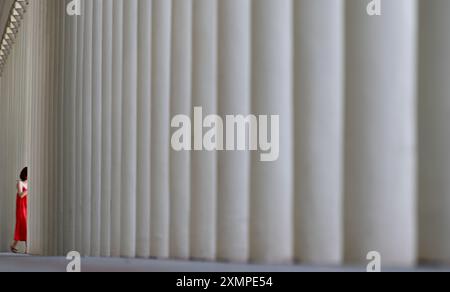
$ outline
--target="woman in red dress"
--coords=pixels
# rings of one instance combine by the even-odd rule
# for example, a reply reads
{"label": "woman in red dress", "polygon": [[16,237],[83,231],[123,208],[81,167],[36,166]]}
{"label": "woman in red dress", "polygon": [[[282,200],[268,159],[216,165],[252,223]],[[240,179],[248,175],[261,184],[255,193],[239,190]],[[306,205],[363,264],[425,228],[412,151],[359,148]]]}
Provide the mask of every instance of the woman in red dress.
{"label": "woman in red dress", "polygon": [[28,191],[27,170],[27,166],[20,172],[20,181],[18,181],[17,186],[16,212],[16,221],[14,241],[11,247],[11,251],[14,253],[18,252],[17,248],[16,248],[19,242],[25,242],[26,250],[25,248],[25,253],[27,253],[27,205]]}

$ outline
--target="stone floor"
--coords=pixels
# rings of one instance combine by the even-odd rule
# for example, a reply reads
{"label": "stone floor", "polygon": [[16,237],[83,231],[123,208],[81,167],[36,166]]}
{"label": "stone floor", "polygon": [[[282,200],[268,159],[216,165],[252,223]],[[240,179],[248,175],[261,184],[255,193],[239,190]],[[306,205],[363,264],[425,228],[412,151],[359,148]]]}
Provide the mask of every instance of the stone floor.
{"label": "stone floor", "polygon": [[[316,268],[305,266],[286,266],[248,265],[194,262],[152,260],[140,259],[83,258],[81,262],[81,268],[83,272],[316,272],[357,272],[364,271],[364,268]],[[0,254],[0,272],[65,272],[68,261],[62,257],[39,257],[19,255],[5,254]],[[450,271],[450,269],[434,267],[411,270],[404,271]],[[405,270],[393,269],[388,271],[400,272]]]}

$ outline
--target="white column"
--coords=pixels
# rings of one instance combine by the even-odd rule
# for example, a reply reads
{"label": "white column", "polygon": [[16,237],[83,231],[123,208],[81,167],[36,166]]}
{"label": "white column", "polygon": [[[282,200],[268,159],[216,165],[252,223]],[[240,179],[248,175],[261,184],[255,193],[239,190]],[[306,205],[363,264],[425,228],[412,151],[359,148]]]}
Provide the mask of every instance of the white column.
{"label": "white column", "polygon": [[91,213],[91,223],[92,227],[91,234],[91,252],[92,256],[100,256],[101,204],[102,178],[101,174],[102,166],[102,156],[101,152],[102,144],[102,74],[104,73],[102,70],[102,33],[103,31],[102,26],[103,0],[93,0],[93,34],[92,38],[93,42],[92,63],[92,117],[92,162],[91,185],[92,204]]}
{"label": "white column", "polygon": [[[5,139],[4,129],[6,128],[5,115],[5,108],[1,106],[0,111],[0,145],[4,148],[6,144]],[[0,103],[5,104],[5,94],[6,85],[4,85],[4,67],[0,79]],[[0,192],[3,194],[4,192],[4,188],[6,185],[6,181],[4,181],[5,176],[4,169],[0,169]],[[0,250],[6,250],[5,239],[0,239]],[[0,155],[0,164],[4,165],[5,150]],[[4,206],[6,197],[5,195],[0,195],[0,204]],[[0,222],[7,222],[4,216],[5,212],[0,212]]]}
{"label": "white column", "polygon": [[[43,206],[43,193],[44,184],[42,179],[45,175],[44,159],[43,155],[44,151],[44,115],[44,110],[45,106],[43,97],[44,95],[43,81],[45,80],[45,68],[43,65],[45,61],[45,55],[44,50],[46,48],[42,40],[42,31],[38,31],[38,45],[40,46],[39,57],[40,62],[38,63],[39,73],[39,77],[37,81],[39,104],[38,102],[39,110],[37,114],[38,126],[38,131],[37,138],[39,146],[38,145],[39,152],[37,153],[38,161],[39,181],[38,179],[39,189],[37,197],[38,202],[36,215],[39,219],[38,228],[38,253],[43,255],[44,251],[43,249],[44,237],[43,239],[44,222],[43,213],[40,211]],[[44,9],[42,4],[39,5],[38,19],[38,23],[42,28],[45,23],[45,15],[43,12]]]}
{"label": "white column", "polygon": [[42,188],[41,207],[40,211],[42,215],[42,249],[43,255],[50,256],[49,244],[50,240],[49,215],[53,210],[49,208],[50,182],[50,175],[49,171],[51,163],[50,150],[50,120],[51,92],[50,88],[51,84],[51,64],[49,61],[53,55],[51,52],[51,41],[52,37],[50,20],[53,18],[50,12],[51,6],[47,3],[43,8],[43,33],[46,37],[43,46],[43,61],[42,66],[43,70],[42,93],[42,98],[43,112],[42,110],[43,121],[42,125],[43,129],[42,140],[43,138],[42,149],[42,179],[43,186]]}
{"label": "white column", "polygon": [[[191,257],[195,259],[212,260],[216,259],[216,231],[217,177],[217,153],[204,150],[192,152],[191,179],[192,184],[191,203],[191,239],[190,243]],[[204,116],[217,113],[217,0],[193,0],[193,106],[202,107]],[[203,149],[198,145],[192,141],[196,149]]]}
{"label": "white column", "polygon": [[[13,148],[13,141],[11,135],[11,128],[14,124],[12,120],[12,101],[14,98],[12,95],[12,86],[10,85],[12,81],[12,76],[11,72],[12,68],[11,60],[13,57],[13,52],[11,52],[8,57],[8,61],[5,67],[4,72],[6,88],[5,93],[6,99],[5,103],[6,113],[6,127],[5,132],[6,138],[5,142],[6,142],[5,152],[6,156],[5,160],[6,164],[6,178],[5,182],[9,183],[15,179],[14,175],[14,171],[11,166],[11,151]],[[8,234],[13,234],[13,220],[11,215],[11,210],[7,210],[5,213],[5,222],[7,222],[6,230]],[[13,192],[13,188],[6,186],[4,192],[11,195],[5,199],[5,204],[14,206],[12,199],[10,198],[15,196],[9,193]],[[5,239],[5,245],[7,248],[7,243]]]}
{"label": "white column", "polygon": [[40,56],[39,35],[40,22],[39,11],[41,2],[36,1],[34,2],[30,2],[30,7],[33,17],[32,23],[31,24],[32,28],[30,37],[33,45],[28,48],[32,51],[33,73],[32,78],[33,98],[31,99],[32,107],[31,126],[32,124],[31,138],[30,142],[35,146],[31,148],[30,181],[30,192],[28,213],[29,217],[29,253],[35,255],[40,253],[40,238],[39,233],[41,220],[38,215],[40,203],[40,176],[41,174],[39,162],[40,141],[38,138],[40,135],[40,124],[38,119],[38,115],[40,111],[40,94],[38,85],[38,81],[42,76],[38,65],[41,60]]}
{"label": "white column", "polygon": [[48,23],[47,34],[49,38],[50,47],[48,51],[48,69],[49,79],[47,84],[48,88],[48,95],[45,97],[49,99],[47,122],[48,133],[47,140],[48,145],[47,150],[47,181],[48,190],[46,194],[46,199],[45,206],[47,210],[47,240],[46,244],[47,250],[47,255],[54,255],[55,253],[56,236],[55,232],[56,210],[56,199],[55,194],[56,178],[53,171],[57,160],[55,144],[56,140],[55,132],[56,100],[56,86],[57,82],[56,69],[56,62],[50,62],[50,58],[57,59],[56,38],[56,21],[55,14],[56,2],[53,0],[47,2],[48,15],[47,20]]}
{"label": "white column", "polygon": [[[38,54],[39,63],[37,64],[39,77],[37,79],[38,102],[39,110],[37,114],[38,125],[38,135],[37,139],[39,144],[38,148],[39,150],[37,154],[38,158],[38,169],[39,175],[38,180],[39,188],[37,196],[38,196],[38,201],[36,215],[38,218],[38,254],[41,255],[45,254],[44,247],[44,227],[45,229],[44,212],[41,211],[44,207],[43,200],[44,192],[45,164],[44,152],[45,146],[44,142],[45,140],[45,122],[44,124],[46,114],[44,110],[46,105],[44,102],[45,90],[44,84],[45,76],[45,51],[47,47],[43,40],[43,29],[40,29],[38,33],[38,40],[39,56]],[[39,5],[39,10],[37,13],[39,27],[43,28],[45,24],[44,4],[41,1]]]}
{"label": "white column", "polygon": [[54,81],[55,77],[54,72],[54,66],[55,62],[51,62],[48,60],[55,58],[54,42],[55,38],[54,31],[54,16],[53,12],[54,6],[54,1],[51,0],[46,3],[46,14],[44,30],[46,31],[48,49],[46,51],[46,60],[44,65],[46,69],[46,80],[44,84],[45,88],[45,133],[45,152],[44,156],[45,162],[45,182],[44,205],[44,210],[47,212],[43,212],[45,220],[44,227],[44,237],[45,239],[44,244],[45,256],[53,256],[53,247],[54,243],[53,232],[53,223],[54,207],[53,194],[54,178],[52,172],[55,157],[54,156],[53,133],[54,101]]}
{"label": "white column", "polygon": [[57,1],[51,0],[53,2],[49,5],[50,11],[50,29],[52,36],[50,55],[57,62],[50,62],[50,71],[51,77],[49,86],[50,91],[51,105],[49,109],[49,137],[50,147],[48,148],[49,152],[49,189],[48,205],[49,215],[49,234],[50,236],[48,244],[49,248],[49,255],[55,256],[58,242],[56,223],[58,220],[57,212],[59,198],[56,197],[58,176],[55,170],[58,164],[57,143],[58,138],[57,133],[58,98],[58,73],[57,68],[59,63],[58,40],[58,18],[56,17]]}
{"label": "white column", "polygon": [[280,123],[279,160],[272,162],[262,162],[259,151],[252,154],[251,191],[251,229],[250,233],[251,253],[251,260],[274,263],[291,261],[293,257],[293,214],[292,210],[293,198],[293,173],[292,104],[292,71],[293,67],[292,46],[292,1],[288,0],[260,0],[253,2],[252,61],[253,76],[252,81],[252,112],[257,115],[279,115]]}
{"label": "white column", "polygon": [[123,0],[114,0],[113,5],[113,52],[112,75],[112,120],[111,124],[112,128],[111,157],[111,245],[111,256],[116,257],[120,256],[121,228],[121,170],[122,155],[121,151],[122,147],[121,143],[122,141],[122,98],[123,54]]}
{"label": "white column", "polygon": [[[77,18],[65,15],[65,44],[64,89],[64,94],[62,98],[64,99],[64,141],[63,145],[64,165],[63,182],[64,204],[64,254],[75,249],[75,161],[75,149],[76,139],[75,132],[76,128],[75,121],[76,97],[76,59],[77,53],[76,49],[77,41],[76,43]],[[65,0],[66,6],[71,0]]]}
{"label": "white column", "polygon": [[82,216],[82,196],[83,192],[82,187],[82,147],[83,113],[83,92],[84,80],[83,76],[84,50],[84,38],[85,6],[84,1],[82,4],[82,15],[77,17],[77,61],[76,80],[77,78],[76,89],[76,136],[75,134],[76,142],[76,180],[75,189],[76,193],[75,218],[76,222],[75,227],[75,245],[77,251],[82,252]]}
{"label": "white column", "polygon": [[450,2],[443,0],[435,1],[420,1],[420,49],[419,108],[419,202],[419,256],[421,260],[450,262],[450,231],[448,227],[450,220],[450,182],[448,178],[450,171],[450,134],[448,127],[450,121],[448,113],[450,109],[450,84],[446,76],[450,76],[450,34],[449,30],[450,22],[448,15],[450,11]]}
{"label": "white column", "polygon": [[[6,139],[5,135],[6,123],[6,115],[5,110],[6,112],[5,105],[0,108],[0,142],[2,146],[5,150],[0,153],[0,161],[1,165],[5,165],[6,149]],[[6,197],[5,194],[5,187],[7,183],[5,179],[6,175],[4,167],[0,171],[0,193],[1,191],[0,199],[0,203],[3,207],[5,204]],[[6,93],[5,74],[5,68],[3,67],[2,74],[0,78],[0,102],[4,105],[6,102],[6,98],[5,91]],[[5,250],[7,249],[6,238],[0,238],[0,249]],[[6,220],[5,216],[6,212],[0,212],[0,222],[6,225]]]}
{"label": "white column", "polygon": [[55,195],[58,199],[57,210],[57,220],[55,223],[57,238],[56,255],[63,255],[64,236],[63,235],[65,222],[64,213],[64,201],[68,199],[66,194],[63,191],[63,186],[65,170],[63,151],[64,131],[64,127],[68,125],[65,123],[64,106],[64,81],[65,53],[66,55],[65,46],[66,37],[65,34],[65,30],[64,13],[60,13],[61,9],[63,12],[65,8],[65,1],[57,1],[57,5],[55,13],[55,17],[57,18],[57,49],[59,53],[57,67],[57,75],[58,79],[57,84],[57,99],[58,103],[56,127],[57,131],[57,158],[58,156],[57,164],[54,170],[55,174],[57,174],[57,187]]}
{"label": "white column", "polygon": [[[225,120],[225,115],[242,115],[246,117],[251,113],[250,82],[250,45],[251,37],[250,32],[251,0],[229,0],[227,1],[219,1],[219,19],[218,30],[219,38],[218,53],[218,101],[219,115]],[[249,226],[250,220],[249,216],[250,182],[250,151],[223,151],[219,153],[218,178],[218,229],[217,236],[218,256],[219,260],[245,262],[249,257]]]}
{"label": "white column", "polygon": [[54,192],[55,208],[54,230],[56,238],[55,242],[54,253],[56,255],[62,255],[62,228],[64,224],[63,211],[62,205],[64,200],[64,195],[61,190],[64,170],[63,172],[62,156],[61,152],[62,148],[61,144],[62,138],[62,132],[61,130],[64,125],[64,121],[62,119],[62,89],[64,84],[62,69],[64,65],[64,48],[62,47],[64,44],[64,39],[62,31],[64,30],[64,22],[62,21],[62,17],[59,12],[65,1],[57,1],[55,4],[54,16],[56,20],[55,27],[56,25],[56,40],[55,49],[57,53],[55,76],[56,77],[55,84],[55,116],[54,120],[55,130],[55,155],[56,157],[53,171],[55,178],[55,188]]}
{"label": "white column", "polygon": [[[11,132],[11,127],[13,126],[11,108],[11,104],[13,99],[12,94],[12,90],[11,86],[7,86],[7,88],[5,92],[7,97],[5,102],[6,114],[6,128],[5,132],[6,136],[6,150],[5,148],[6,156],[6,182],[9,183],[15,180],[14,171],[11,167],[11,151],[13,147],[12,143]],[[12,81],[11,66],[12,53],[8,56],[9,61],[6,65],[5,72],[6,80],[5,84],[9,85]],[[5,216],[5,220],[9,223],[6,228],[9,235],[14,233],[13,226],[14,222],[11,215],[11,210],[8,210]],[[14,206],[13,201],[9,198],[14,197],[12,193],[5,201],[6,204]],[[5,187],[5,193],[8,194],[14,190],[10,187]]]}
{"label": "white column", "polygon": [[346,121],[345,238],[345,257],[348,262],[366,262],[366,254],[372,250],[381,253],[384,265],[412,265],[416,258],[416,217],[415,186],[416,174],[415,170],[416,158],[415,131],[416,57],[415,53],[416,17],[415,0],[383,1],[382,16],[370,17],[364,13],[367,3],[356,0],[346,1],[347,7],[347,82]]}
{"label": "white column", "polygon": [[344,35],[343,2],[339,0],[298,0],[294,2],[295,70],[294,126],[295,136],[295,256],[297,260],[317,264],[341,264],[343,255],[342,235],[343,231],[342,220],[342,160],[344,87],[343,47]]}
{"label": "white column", "polygon": [[138,35],[137,30],[138,0],[128,0],[124,2],[123,17],[123,45],[123,82],[122,95],[123,99],[122,104],[123,115],[122,126],[122,158],[121,210],[121,256],[126,257],[135,257],[136,253],[136,183],[137,157],[136,153],[137,147],[137,63],[137,53]]}
{"label": "white column", "polygon": [[[2,106],[0,109],[0,141],[3,149],[5,149],[0,155],[0,162],[2,165],[6,165],[5,161],[6,157],[6,133],[5,135],[6,127],[6,107]],[[7,184],[6,179],[6,172],[4,168],[1,170],[0,184],[1,183],[0,187],[0,191],[2,194],[0,197],[0,202],[1,206],[6,205],[6,200],[7,196],[3,195],[6,193],[5,188]],[[0,78],[0,83],[1,97],[0,102],[4,105],[6,104],[6,100],[7,94],[6,96],[5,72],[6,68],[3,68],[2,75]],[[7,250],[7,245],[6,238],[2,238],[0,241],[0,248],[3,250]],[[6,224],[6,212],[0,212],[0,220]]]}
{"label": "white column", "polygon": [[54,172],[55,167],[57,164],[57,150],[56,145],[57,139],[56,134],[57,100],[57,64],[59,64],[58,58],[57,41],[57,20],[55,16],[56,2],[52,0],[50,0],[48,4],[49,12],[49,28],[46,33],[50,36],[50,48],[49,52],[51,57],[56,62],[49,62],[50,83],[48,84],[49,88],[49,94],[48,96],[50,104],[48,109],[49,111],[49,118],[48,122],[49,134],[48,138],[49,146],[47,149],[49,157],[48,174],[48,184],[49,188],[48,193],[48,201],[47,205],[48,215],[48,223],[49,229],[48,233],[49,237],[47,245],[49,255],[55,255],[57,240],[56,226],[55,222],[57,219],[57,211],[58,199],[55,195],[56,191],[57,179]]}
{"label": "white column", "polygon": [[112,111],[112,71],[113,29],[113,0],[103,0],[102,31],[102,99],[102,149],[101,153],[102,157],[101,176],[101,229],[100,246],[101,256],[108,257],[111,252],[111,204],[112,182],[111,178],[112,170],[112,144],[112,124],[113,120]]}
{"label": "white column", "polygon": [[[5,106],[0,107],[0,144],[4,148],[6,144],[5,135],[6,122],[5,121]],[[4,188],[6,185],[6,181],[4,180],[5,176],[5,170],[1,168],[0,173],[0,191],[3,195],[0,195],[0,204],[4,206],[6,197],[3,193],[4,193]],[[0,83],[0,102],[5,105],[5,92],[6,86],[4,83],[5,78],[3,77],[5,69],[4,67],[1,72]],[[5,243],[5,239],[0,239],[0,250],[4,250],[7,248]],[[5,155],[5,151],[0,153],[0,164],[5,165],[4,161]],[[0,218],[1,222],[6,222],[5,216],[5,212],[0,212]]]}
{"label": "white column", "polygon": [[152,0],[139,0],[138,47],[138,117],[137,115],[138,123],[137,166],[137,208],[136,212],[137,220],[137,225],[136,252],[138,257],[146,258],[150,256],[150,235],[151,181],[151,165],[150,161],[151,157],[151,73],[152,63],[151,59],[152,19]]}
{"label": "white column", "polygon": [[[8,155],[7,151],[8,135],[7,137],[8,122],[7,115],[8,109],[7,105],[8,101],[8,97],[7,90],[8,89],[7,82],[7,63],[3,69],[2,78],[1,76],[2,84],[2,102],[5,106],[2,106],[2,128],[3,126],[2,135],[2,145],[5,145],[4,151],[2,154],[2,165],[7,165],[7,159]],[[8,193],[7,188],[8,181],[8,177],[6,168],[2,168],[2,194],[3,200],[2,201],[2,205],[6,205],[8,197],[5,195],[3,195]],[[2,246],[4,250],[8,248],[7,238],[2,239]],[[7,211],[1,213],[1,217],[3,222],[7,222]]]}
{"label": "white column", "polygon": [[[192,4],[192,0],[173,0],[172,52],[171,87],[171,117],[181,114],[190,116],[192,109]],[[183,151],[177,152],[172,150],[170,154],[170,192],[171,196],[170,221],[170,257],[180,259],[189,259],[190,209],[191,176],[190,159],[191,153],[187,151]]]}
{"label": "white column", "polygon": [[[13,99],[12,94],[12,90],[11,86],[7,86],[7,88],[5,92],[7,96],[5,105],[6,109],[6,128],[5,132],[6,136],[6,162],[6,182],[9,183],[12,181],[15,181],[14,171],[11,166],[11,153],[13,148],[11,134],[11,127],[13,126],[11,108],[12,101]],[[11,72],[12,68],[11,60],[13,57],[11,52],[8,57],[9,61],[6,66],[5,71],[6,80],[5,84],[10,84],[12,81],[12,76]],[[14,231],[13,226],[14,222],[12,214],[12,210],[8,210],[6,214],[5,219],[9,224],[7,226],[7,230],[8,234],[13,234]],[[10,197],[5,200],[6,204],[14,206],[13,200],[10,198],[15,196],[11,193]],[[14,188],[6,186],[5,189],[5,193],[10,194]]]}
{"label": "white column", "polygon": [[84,42],[83,71],[83,85],[82,130],[82,214],[82,254],[89,257],[91,253],[91,215],[92,201],[91,184],[92,158],[92,60],[92,47],[93,1],[88,0],[84,2],[84,17],[83,21],[84,25],[84,34],[83,32]]}
{"label": "white column", "polygon": [[151,172],[152,176],[151,185],[151,255],[160,258],[166,258],[169,254],[169,194],[169,163],[170,139],[169,135],[170,127],[170,53],[171,21],[171,13],[172,5],[171,0],[154,0],[152,14],[153,20],[152,65],[152,136],[155,140],[152,144],[151,154],[152,166]]}
{"label": "white column", "polygon": [[[25,143],[26,151],[26,164],[28,165],[29,177],[31,173],[32,157],[32,147],[30,147],[31,142],[32,130],[32,121],[33,111],[31,95],[33,94],[31,90],[32,88],[32,80],[34,71],[32,58],[33,56],[33,52],[31,48],[33,46],[32,37],[33,28],[32,24],[33,20],[33,9],[29,4],[28,8],[28,14],[26,19],[24,23],[24,35],[26,46],[26,65],[27,70],[24,76],[27,85],[25,91],[25,95],[27,107],[27,111],[26,128],[27,126]],[[30,242],[31,236],[31,230],[33,227],[31,220],[30,211],[28,211],[28,232],[27,237]],[[29,190],[31,185],[29,178]],[[31,251],[30,244],[29,245],[29,251]]]}
{"label": "white column", "polygon": [[[3,126],[2,138],[3,142],[2,145],[5,145],[5,149],[2,155],[2,161],[1,161],[3,165],[7,165],[7,142],[8,144],[7,130],[8,126],[7,115],[8,108],[6,106],[8,102],[7,87],[7,73],[6,75],[7,68],[7,64],[3,69],[3,74],[1,78],[3,86],[2,87],[2,96],[3,94],[2,102],[5,106],[2,106],[2,128]],[[5,194],[9,193],[7,191],[8,177],[6,169],[2,169],[2,182],[3,186],[1,191],[2,191],[2,197],[3,197],[2,204],[7,204],[8,197]],[[2,243],[3,249],[7,250],[8,246],[7,238],[2,239]],[[7,222],[7,212],[2,212],[1,217],[3,222]]]}
{"label": "white column", "polygon": [[[0,140],[2,147],[6,148],[6,137],[5,133],[6,129],[6,109],[4,106],[0,108]],[[6,196],[4,195],[5,191],[6,184],[7,186],[5,169],[1,169],[0,186],[0,191],[2,194],[0,197],[0,203],[2,206],[6,204]],[[5,74],[5,68],[3,68],[2,75],[0,78],[0,83],[1,97],[0,101],[2,104],[6,104],[6,97],[5,91],[6,93]],[[6,149],[0,154],[0,163],[5,166]],[[6,239],[0,239],[0,247],[3,251],[7,249]],[[6,218],[5,216],[6,212],[0,213],[0,218],[1,222],[6,222]]]}

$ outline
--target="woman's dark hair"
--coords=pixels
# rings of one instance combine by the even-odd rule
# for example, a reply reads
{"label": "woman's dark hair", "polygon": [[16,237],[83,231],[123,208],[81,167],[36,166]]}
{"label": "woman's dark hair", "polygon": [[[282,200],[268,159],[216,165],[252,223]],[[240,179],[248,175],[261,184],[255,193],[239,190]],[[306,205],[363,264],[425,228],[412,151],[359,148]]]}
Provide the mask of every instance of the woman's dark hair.
{"label": "woman's dark hair", "polygon": [[27,172],[28,168],[26,166],[25,169],[24,167],[20,173],[20,178],[22,182],[25,182],[26,181],[28,177]]}

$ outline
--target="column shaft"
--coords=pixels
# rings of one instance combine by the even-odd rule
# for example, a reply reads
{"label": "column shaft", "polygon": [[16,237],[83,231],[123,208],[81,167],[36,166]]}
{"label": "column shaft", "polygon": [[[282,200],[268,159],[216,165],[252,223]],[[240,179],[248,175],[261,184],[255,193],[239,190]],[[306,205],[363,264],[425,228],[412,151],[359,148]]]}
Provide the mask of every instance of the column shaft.
{"label": "column shaft", "polygon": [[152,146],[151,141],[151,77],[152,63],[151,59],[152,29],[152,0],[139,0],[138,47],[138,112],[138,126],[137,175],[137,236],[136,241],[137,256],[145,258],[150,257],[150,235],[151,183],[151,150]]}
{"label": "column shaft", "polygon": [[344,54],[343,47],[344,35],[343,2],[339,0],[313,0],[294,0],[295,72],[294,124],[295,138],[295,253],[296,259],[305,262],[319,264],[340,264],[343,256],[342,237],[343,230],[342,221],[342,181],[343,125],[344,83],[343,60]]}
{"label": "column shaft", "polygon": [[293,215],[292,211],[293,197],[293,180],[292,173],[293,169],[292,112],[292,65],[293,61],[292,52],[292,1],[288,0],[273,1],[269,0],[261,0],[252,2],[253,15],[252,32],[252,73],[252,112],[257,115],[279,115],[280,123],[279,136],[280,134],[279,160],[272,162],[261,162],[261,152],[256,152],[252,155],[251,180],[251,229],[250,233],[251,257],[252,261],[275,262],[285,262],[293,260]]}
{"label": "column shaft", "polygon": [[155,257],[166,258],[169,254],[169,212],[170,208],[169,201],[169,163],[170,139],[169,134],[170,116],[170,55],[171,17],[172,5],[171,0],[154,0],[153,5],[152,18],[153,16],[152,69],[152,135],[155,139],[151,151],[152,168],[151,172],[152,176],[151,187],[151,255]]}
{"label": "column shaft", "polygon": [[64,100],[64,136],[63,151],[64,159],[63,182],[63,192],[65,197],[64,202],[64,254],[75,249],[75,207],[76,203],[75,196],[75,150],[76,138],[75,133],[76,127],[75,120],[76,98],[76,57],[77,59],[76,42],[77,18],[64,15],[65,25],[65,41],[64,90],[63,98]]}
{"label": "column shaft", "polygon": [[121,256],[128,257],[134,257],[136,253],[136,183],[137,157],[136,153],[137,147],[137,66],[137,50],[138,38],[137,27],[138,21],[137,17],[138,13],[138,0],[128,0],[124,3],[123,12],[123,86],[122,90],[123,94],[122,107],[123,112],[122,129],[122,168],[121,178],[122,182],[121,187]]}
{"label": "column shaft", "polygon": [[[217,155],[215,151],[209,152],[203,149],[202,151],[193,151],[192,156],[191,184],[192,189],[191,206],[191,257],[203,260],[214,260],[216,256],[216,236],[217,174]],[[202,107],[203,115],[217,114],[217,0],[193,0],[193,7],[193,107]]]}
{"label": "column shaft", "polygon": [[113,5],[113,40],[112,89],[112,134],[111,151],[112,155],[111,160],[111,243],[111,256],[116,257],[120,256],[121,234],[121,178],[122,156],[122,93],[123,61],[123,0],[114,0]]}
{"label": "column shaft", "polygon": [[103,182],[101,173],[102,169],[102,74],[104,73],[102,70],[102,34],[103,30],[102,26],[103,0],[93,0],[93,28],[92,77],[92,134],[92,162],[91,185],[92,202],[91,215],[91,256],[100,256],[101,220],[101,194]]}
{"label": "column shaft", "polygon": [[[172,48],[171,93],[171,117],[181,114],[190,116],[192,109],[192,0],[173,0]],[[172,150],[170,154],[170,192],[171,196],[170,221],[170,253],[171,257],[182,259],[189,259],[189,240],[190,228],[189,224],[190,212],[191,173],[190,160],[191,153],[187,151],[183,151],[177,152]]]}
{"label": "column shaft", "polygon": [[372,250],[381,253],[384,265],[409,265],[414,263],[416,258],[416,223],[415,182],[416,178],[415,109],[415,91],[416,70],[415,51],[416,17],[415,0],[383,1],[383,16],[369,17],[360,11],[366,10],[366,3],[355,0],[346,1],[347,7],[347,84],[346,118],[345,215],[345,259],[352,262],[366,262],[366,254]]}
{"label": "column shaft", "polygon": [[103,1],[102,30],[102,36],[103,40],[102,47],[102,102],[101,106],[102,110],[102,149],[101,153],[102,157],[101,174],[101,220],[100,255],[106,257],[111,255],[111,209],[112,187],[112,181],[111,177],[112,171],[112,125],[113,121],[112,110],[112,66],[113,60],[112,56],[113,46],[113,1],[108,0]]}
{"label": "column shaft", "polygon": [[[250,31],[251,1],[245,0],[231,0],[229,1],[219,1],[219,12],[218,31],[219,35],[218,58],[218,106],[220,116],[225,120],[226,115],[239,115],[248,116],[251,112],[250,81]],[[250,220],[249,216],[250,180],[250,151],[224,151],[219,153],[218,176],[218,230],[217,234],[218,256],[220,260],[246,262],[249,257],[249,226]]]}
{"label": "column shaft", "polygon": [[93,32],[92,28],[93,22],[93,1],[87,0],[84,4],[84,34],[83,32],[84,42],[83,71],[83,76],[84,80],[82,94],[83,92],[82,123],[82,214],[82,254],[86,256],[90,256],[92,243],[91,240],[91,233],[92,223],[91,219],[92,197],[91,187],[92,157],[92,95],[92,72],[93,64],[92,52]]}
{"label": "column shaft", "polygon": [[83,76],[84,50],[84,34],[85,8],[82,4],[82,15],[77,17],[77,64],[76,77],[77,81],[76,94],[76,183],[75,187],[76,193],[76,198],[75,215],[76,223],[75,236],[76,250],[82,253],[82,232],[83,228],[82,221],[82,196],[83,192],[82,185],[82,175],[83,171],[82,166],[82,144],[83,122],[83,90],[84,80]]}

